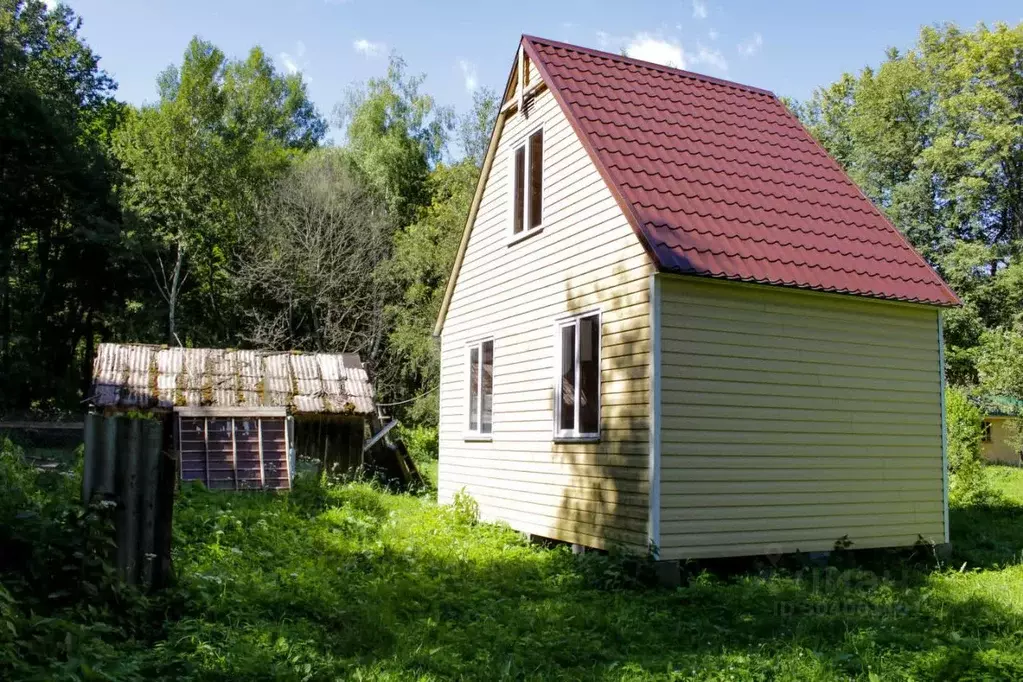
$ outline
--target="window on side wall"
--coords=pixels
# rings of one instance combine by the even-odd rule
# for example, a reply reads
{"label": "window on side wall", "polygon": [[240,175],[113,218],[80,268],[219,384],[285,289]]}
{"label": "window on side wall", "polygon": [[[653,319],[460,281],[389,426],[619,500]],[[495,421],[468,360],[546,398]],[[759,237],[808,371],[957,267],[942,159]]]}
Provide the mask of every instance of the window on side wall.
{"label": "window on side wall", "polygon": [[989,421],[983,421],[982,442],[987,443],[992,442],[992,423]]}
{"label": "window on side wall", "polygon": [[554,433],[556,438],[567,439],[598,439],[600,432],[600,372],[601,324],[600,315],[597,311],[558,323],[557,331],[557,375],[555,385],[555,417]]}
{"label": "window on side wall", "polygon": [[470,343],[467,349],[468,389],[467,401],[468,405],[468,416],[466,432],[469,437],[489,438],[493,427],[493,369],[494,343],[492,339]]}
{"label": "window on side wall", "polygon": [[542,229],[543,218],[543,130],[539,129],[530,134],[522,143],[513,149],[511,175],[513,184],[512,199],[512,238]]}

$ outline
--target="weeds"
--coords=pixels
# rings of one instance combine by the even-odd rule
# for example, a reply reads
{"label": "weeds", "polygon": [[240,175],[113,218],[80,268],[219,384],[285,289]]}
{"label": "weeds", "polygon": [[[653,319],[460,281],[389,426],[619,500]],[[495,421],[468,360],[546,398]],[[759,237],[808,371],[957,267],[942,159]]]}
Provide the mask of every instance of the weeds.
{"label": "weeds", "polygon": [[[927,547],[910,553],[878,552],[875,556],[844,552],[826,566],[792,557],[774,564],[712,571],[706,566],[689,567],[685,586],[674,591],[653,586],[651,562],[619,552],[573,555],[566,547],[539,548],[508,528],[480,522],[470,497],[447,509],[421,497],[391,494],[370,484],[299,478],[292,493],[218,493],[190,485],[180,491],[175,512],[174,547],[175,587],[156,598],[123,591],[85,562],[83,549],[104,536],[102,515],[63,516],[73,505],[74,477],[39,473],[5,451],[0,472],[7,493],[0,501],[5,541],[4,568],[0,573],[0,679],[228,680],[655,679],[675,680],[1016,679],[1023,677],[1023,567],[1020,563],[1023,471],[988,470],[1002,501],[996,506],[952,509],[953,539],[959,546],[948,568],[937,569]],[[8,555],[10,531],[28,532],[22,521],[44,530],[26,555]],[[71,585],[70,576],[93,575],[96,597],[82,589],[49,600],[48,589]],[[75,568],[36,585],[26,578],[65,564]],[[17,520],[28,509],[35,517]]]}

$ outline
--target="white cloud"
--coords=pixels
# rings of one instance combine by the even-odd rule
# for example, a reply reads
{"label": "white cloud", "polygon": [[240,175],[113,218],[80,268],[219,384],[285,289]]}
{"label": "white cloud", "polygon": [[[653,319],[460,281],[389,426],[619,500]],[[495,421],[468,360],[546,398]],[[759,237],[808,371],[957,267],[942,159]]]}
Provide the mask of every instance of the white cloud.
{"label": "white cloud", "polygon": [[386,44],[379,42],[373,42],[366,39],[358,39],[353,42],[353,49],[369,58],[376,57],[382,54],[386,51]]}
{"label": "white cloud", "polygon": [[679,42],[649,33],[641,32],[630,38],[619,39],[626,45],[624,52],[630,57],[682,69],[703,65],[721,72],[728,71],[728,62],[721,51],[697,42],[695,50],[687,49]]}
{"label": "white cloud", "polygon": [[283,51],[280,55],[280,59],[287,73],[292,74],[297,73],[300,69],[294,57]]}
{"label": "white cloud", "polygon": [[468,92],[471,93],[478,87],[478,79],[476,66],[472,63],[464,59],[460,59],[458,63],[463,75],[465,87]]}
{"label": "white cloud", "polygon": [[760,33],[754,33],[752,38],[739,44],[737,47],[739,54],[744,57],[751,57],[760,51],[763,45],[763,39]]}
{"label": "white cloud", "polygon": [[701,0],[692,0],[693,13],[693,17],[697,19],[706,19],[708,15],[708,11],[706,3]]}
{"label": "white cloud", "polygon": [[681,69],[686,67],[685,55],[681,44],[656,37],[647,33],[638,33],[628,44],[625,49],[627,55],[634,58],[657,63]]}
{"label": "white cloud", "polygon": [[709,48],[697,42],[697,49],[695,54],[687,53],[687,57],[692,64],[705,64],[713,67],[721,71],[728,71],[728,63],[721,51]]}
{"label": "white cloud", "polygon": [[606,49],[611,40],[611,36],[606,32],[599,29],[596,33],[596,36],[599,46]]}
{"label": "white cloud", "polygon": [[[305,58],[306,48],[302,41],[297,41],[293,52],[280,52],[279,59],[285,71],[289,74],[295,74],[305,70],[307,65]],[[307,77],[304,79],[311,83],[311,78]]]}
{"label": "white cloud", "polygon": [[708,36],[710,40],[717,40],[719,36],[719,35],[718,31],[712,29],[708,31]]}

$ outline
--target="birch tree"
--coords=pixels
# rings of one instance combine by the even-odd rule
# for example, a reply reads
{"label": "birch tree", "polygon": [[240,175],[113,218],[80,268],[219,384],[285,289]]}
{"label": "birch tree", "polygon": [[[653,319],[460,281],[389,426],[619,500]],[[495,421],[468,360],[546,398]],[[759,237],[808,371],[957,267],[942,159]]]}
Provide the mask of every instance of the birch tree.
{"label": "birch tree", "polygon": [[[231,307],[224,304],[234,293],[230,274],[241,230],[254,220],[256,201],[298,153],[316,146],[327,128],[310,103],[300,76],[279,75],[259,47],[252,50],[246,60],[232,62],[212,44],[194,38],[187,48],[181,67],[169,67],[158,79],[160,102],[133,111],[115,136],[115,150],[126,177],[118,192],[133,248],[144,263],[166,308],[168,342],[177,343],[182,333],[205,342],[228,342],[232,336]],[[195,322],[190,329],[181,330],[183,316]]]}

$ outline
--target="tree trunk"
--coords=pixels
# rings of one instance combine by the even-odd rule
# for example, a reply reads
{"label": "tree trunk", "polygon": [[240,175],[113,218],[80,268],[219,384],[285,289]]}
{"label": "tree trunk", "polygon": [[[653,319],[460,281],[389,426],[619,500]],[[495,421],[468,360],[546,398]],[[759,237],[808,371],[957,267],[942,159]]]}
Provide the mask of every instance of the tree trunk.
{"label": "tree trunk", "polygon": [[169,337],[168,341],[170,344],[179,343],[177,336],[176,319],[177,300],[180,292],[181,282],[181,275],[185,251],[185,247],[180,241],[177,246],[177,251],[175,263],[168,292],[168,327]]}

